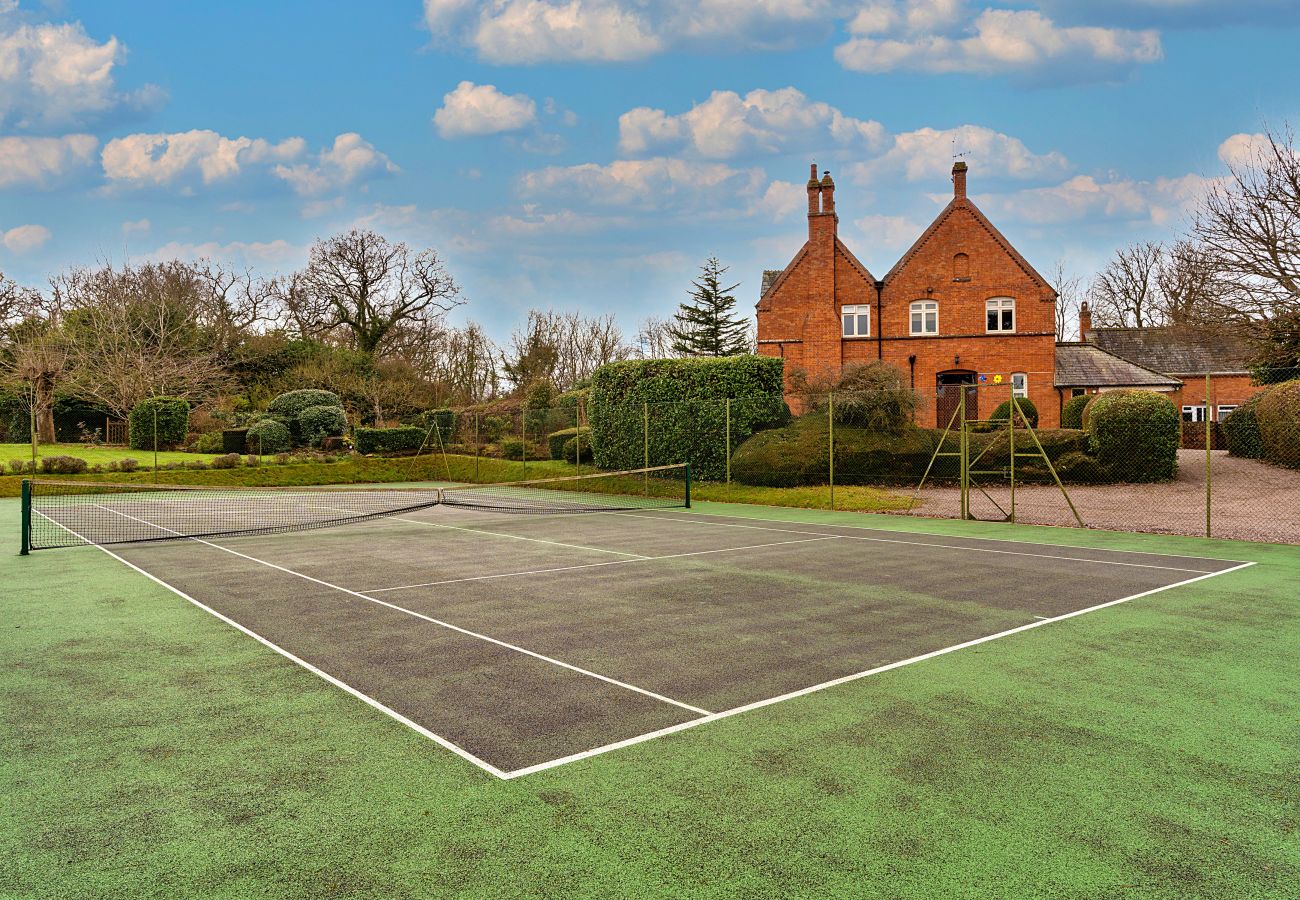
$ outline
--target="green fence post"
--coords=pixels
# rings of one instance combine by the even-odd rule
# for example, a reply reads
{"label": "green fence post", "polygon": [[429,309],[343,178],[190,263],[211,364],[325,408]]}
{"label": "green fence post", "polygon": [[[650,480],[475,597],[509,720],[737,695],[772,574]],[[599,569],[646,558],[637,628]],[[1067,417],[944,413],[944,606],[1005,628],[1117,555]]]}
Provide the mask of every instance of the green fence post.
{"label": "green fence post", "polygon": [[527,459],[526,428],[526,419],[528,408],[526,403],[521,410],[520,434],[521,442],[521,459],[526,476]]}
{"label": "green fence post", "polygon": [[575,464],[577,468],[577,474],[581,474],[581,399],[575,402]]}
{"label": "green fence post", "polygon": [[155,476],[154,481],[158,484],[158,427],[157,416],[158,412],[156,402],[153,405],[153,467]]}
{"label": "green fence post", "polygon": [[1010,496],[1010,521],[1015,524],[1016,518],[1015,444],[1015,424],[1019,409],[1013,389],[1010,399],[1010,411],[1008,435],[1009,439]]}
{"label": "green fence post", "polygon": [[731,427],[731,419],[730,415],[731,401],[730,397],[725,399],[725,447],[726,469],[726,482],[729,486],[731,480],[730,453],[731,449],[730,445]]}
{"label": "green fence post", "polygon": [[970,518],[969,509],[969,467],[968,434],[965,411],[967,389],[965,385],[960,385],[960,390],[958,415],[961,430],[959,438],[959,474],[961,518],[965,520]]}
{"label": "green fence post", "polygon": [[1211,454],[1212,438],[1211,397],[1211,377],[1207,372],[1206,379],[1205,416],[1205,455],[1206,477],[1206,538],[1211,537],[1211,508],[1212,504],[1211,483]]}
{"label": "green fence post", "polygon": [[475,464],[474,473],[475,483],[479,478],[479,470],[481,449],[479,425],[479,414],[476,410],[474,413],[474,433],[475,455]]}
{"label": "green fence post", "polygon": [[828,395],[828,465],[829,487],[829,507],[832,512],[835,508],[834,493],[834,427],[833,390]]}
{"label": "green fence post", "polygon": [[685,466],[685,494],[684,507],[689,509],[691,506],[691,480],[690,465],[688,462]]}
{"label": "green fence post", "polygon": [[649,415],[648,402],[643,402],[643,468],[649,469]]}
{"label": "green fence post", "polygon": [[30,429],[29,435],[31,444],[31,466],[33,475],[37,473],[38,453],[38,442],[37,427],[35,386],[33,386],[29,411]]}
{"label": "green fence post", "polygon": [[28,555],[31,548],[31,480],[23,479],[21,486],[21,542],[20,555]]}

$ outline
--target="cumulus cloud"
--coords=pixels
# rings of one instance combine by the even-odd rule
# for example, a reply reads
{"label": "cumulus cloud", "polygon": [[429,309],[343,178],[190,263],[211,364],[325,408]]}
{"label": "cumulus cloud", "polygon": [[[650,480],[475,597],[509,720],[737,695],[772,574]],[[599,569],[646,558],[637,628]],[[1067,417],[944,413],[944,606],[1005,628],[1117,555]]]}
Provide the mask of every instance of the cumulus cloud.
{"label": "cumulus cloud", "polygon": [[287,182],[301,195],[315,195],[342,188],[362,180],[396,174],[400,170],[390,159],[356,133],[345,133],[337,136],[332,147],[321,151],[314,161],[288,165],[275,165],[274,174]]}
{"label": "cumulus cloud", "polygon": [[[1275,152],[1273,141],[1266,133],[1239,133],[1230,136],[1221,143],[1217,151],[1218,159],[1231,169],[1239,169],[1258,164],[1262,161],[1272,158]],[[1300,159],[1300,150],[1292,152]]]}
{"label": "cumulus cloud", "polygon": [[536,123],[536,103],[525,94],[507,95],[492,85],[479,85],[467,80],[459,83],[456,89],[443,96],[443,106],[436,111],[433,120],[440,135],[445,138],[456,138],[487,135],[518,130]]}
{"label": "cumulus cloud", "polygon": [[960,0],[874,0],[863,7],[848,24],[850,40],[835,49],[835,59],[848,70],[871,73],[901,70],[940,74],[946,73],[1043,75],[1049,68],[1054,75],[1083,78],[1112,76],[1137,65],[1155,62],[1163,58],[1160,37],[1156,31],[1078,25],[1063,26],[1037,10],[987,8],[976,14]]}
{"label": "cumulus cloud", "polygon": [[177,259],[192,261],[202,259],[210,259],[228,262],[239,266],[281,268],[291,268],[300,264],[307,258],[307,247],[292,244],[282,239],[265,242],[248,242],[236,241],[223,244],[215,241],[195,243],[170,242],[145,255],[147,259],[161,261]]}
{"label": "cumulus cloud", "polygon": [[861,236],[864,248],[893,250],[902,250],[910,246],[925,230],[927,224],[914,221],[904,216],[884,215],[869,215],[852,221],[852,225]]}
{"label": "cumulus cloud", "polygon": [[163,91],[152,84],[134,92],[118,91],[113,70],[125,57],[126,50],[115,37],[100,42],[89,36],[80,24],[24,24],[0,15],[0,126],[29,130],[44,130],[66,126],[85,127],[124,112],[134,113],[153,108],[163,100]]}
{"label": "cumulus cloud", "polygon": [[551,167],[526,173],[520,179],[520,191],[527,197],[561,197],[569,201],[599,206],[630,206],[644,209],[685,208],[733,208],[738,200],[751,203],[762,198],[768,180],[760,168],[738,169],[719,163],[703,163],[674,158],[657,157],[644,160],[619,160],[604,166],[592,163],[566,167]]}
{"label": "cumulus cloud", "polygon": [[76,134],[62,137],[0,137],[0,188],[23,186],[43,188],[50,186],[75,170],[89,166],[93,161],[98,142],[92,135]]}
{"label": "cumulus cloud", "polygon": [[50,230],[40,225],[28,224],[13,228],[4,232],[0,240],[7,249],[16,254],[24,254],[39,248],[51,238],[52,234]]}
{"label": "cumulus cloud", "polygon": [[1090,175],[1078,175],[1056,185],[1034,188],[1003,194],[980,195],[977,199],[983,209],[992,216],[1042,225],[1052,225],[1091,220],[1110,220],[1167,225],[1190,213],[1219,180],[1194,174],[1145,180],[1110,178],[1100,179]]}
{"label": "cumulus cloud", "polygon": [[124,221],[121,225],[121,230],[124,235],[139,234],[143,234],[148,233],[151,229],[151,222],[147,217],[142,219],[131,221]]}
{"label": "cumulus cloud", "polygon": [[731,158],[747,154],[785,152],[798,149],[836,146],[874,149],[884,138],[884,128],[878,122],[850,117],[825,102],[811,101],[794,86],[772,91],[757,88],[742,96],[733,91],[715,91],[707,100],[676,116],[659,109],[639,107],[624,113],[619,120],[620,148],[624,153],[636,155],[671,148],[683,148],[696,155],[713,158]]}
{"label": "cumulus cloud", "polygon": [[849,166],[850,177],[860,184],[901,173],[909,181],[943,178],[950,174],[954,152],[965,154],[971,165],[973,178],[986,176],[1025,179],[1059,176],[1068,170],[1069,162],[1062,154],[1052,151],[1042,154],[1032,152],[1021,140],[982,126],[965,125],[950,129],[923,128],[895,135],[888,150],[878,157]]}

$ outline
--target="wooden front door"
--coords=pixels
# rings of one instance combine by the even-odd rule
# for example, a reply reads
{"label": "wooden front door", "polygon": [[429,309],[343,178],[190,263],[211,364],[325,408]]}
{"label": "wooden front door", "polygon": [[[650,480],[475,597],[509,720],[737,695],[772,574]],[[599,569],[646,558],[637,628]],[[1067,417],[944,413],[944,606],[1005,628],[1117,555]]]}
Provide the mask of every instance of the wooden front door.
{"label": "wooden front door", "polygon": [[962,390],[966,392],[965,415],[967,420],[979,419],[978,394],[976,383],[976,372],[949,372],[939,374],[937,378],[936,427],[945,429],[951,421],[956,426],[961,423],[953,421],[954,414],[959,407]]}

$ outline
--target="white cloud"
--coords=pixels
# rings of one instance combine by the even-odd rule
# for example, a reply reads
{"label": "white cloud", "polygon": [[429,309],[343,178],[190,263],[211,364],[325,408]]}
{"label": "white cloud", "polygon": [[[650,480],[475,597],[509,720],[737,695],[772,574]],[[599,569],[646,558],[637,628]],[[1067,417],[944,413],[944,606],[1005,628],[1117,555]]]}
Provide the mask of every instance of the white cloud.
{"label": "white cloud", "polygon": [[151,229],[151,223],[148,217],[133,221],[124,221],[121,225],[121,230],[124,235],[139,234],[143,234],[148,233]]}
{"label": "white cloud", "polygon": [[1002,217],[1037,224],[1058,224],[1090,220],[1109,220],[1152,223],[1158,225],[1172,224],[1180,217],[1188,216],[1198,203],[1219,180],[1191,174],[1177,177],[1162,177],[1150,180],[1136,180],[1110,177],[1101,179],[1088,175],[1079,175],[1053,186],[1034,188],[1003,194],[982,195],[976,198],[982,209],[995,218]]}
{"label": "white cloud", "polygon": [[53,236],[50,230],[41,225],[29,224],[16,227],[5,232],[0,240],[8,250],[19,255],[27,253],[39,248]]}
{"label": "white cloud", "polygon": [[527,196],[559,196],[570,202],[602,206],[628,206],[650,209],[677,207],[734,210],[738,204],[753,203],[763,198],[768,180],[760,168],[738,169],[719,163],[702,163],[673,158],[657,157],[644,160],[619,160],[604,166],[592,163],[566,167],[551,167],[526,173],[520,178],[520,191]]}
{"label": "white cloud", "polygon": [[60,137],[0,137],[0,188],[15,186],[45,187],[76,169],[92,164],[98,141],[91,135],[77,134]]}
{"label": "white cloud", "polygon": [[210,259],[224,261],[243,266],[259,266],[289,268],[299,265],[307,258],[308,251],[306,247],[291,244],[282,238],[267,242],[247,242],[237,241],[224,244],[214,241],[198,243],[168,242],[145,256],[149,259],[161,261],[174,259],[187,260]]}
{"label": "white cloud", "polygon": [[926,224],[916,222],[904,216],[880,215],[870,215],[853,220],[852,224],[861,236],[861,244],[866,252],[873,252],[878,249],[900,251],[910,246],[925,230]]}
{"label": "white cloud", "polygon": [[85,125],[122,111],[137,111],[155,106],[164,96],[156,86],[147,86],[133,93],[118,92],[112,70],[125,56],[125,48],[114,37],[99,43],[88,35],[80,24],[16,24],[8,28],[0,20],[0,126],[42,130],[55,127]]}
{"label": "white cloud", "polygon": [[620,149],[627,154],[640,154],[670,147],[687,147],[693,154],[713,158],[731,158],[745,154],[785,152],[796,149],[836,146],[874,149],[884,137],[884,128],[878,122],[852,118],[826,103],[811,101],[793,86],[777,90],[755,89],[743,96],[731,91],[715,91],[707,100],[676,116],[659,109],[640,107],[624,113],[619,119]]}
{"label": "white cloud", "polygon": [[377,150],[356,132],[337,135],[332,148],[319,152],[316,162],[274,166],[274,174],[289,183],[299,195],[315,195],[342,188],[364,179],[395,174],[401,170],[387,156]]}
{"label": "white cloud", "polygon": [[873,73],[901,70],[931,73],[1040,73],[1048,69],[1077,77],[1111,74],[1139,64],[1151,63],[1162,59],[1162,48],[1157,31],[1087,26],[1060,26],[1037,10],[987,8],[976,15],[959,0],[875,0],[862,8],[849,24],[850,40],[835,49],[835,59],[848,70]]}
{"label": "white cloud", "polygon": [[435,112],[433,120],[440,135],[445,138],[455,138],[486,135],[518,130],[536,122],[536,103],[525,94],[506,95],[492,85],[477,85],[470,81],[461,81],[455,89],[443,96],[443,106]]}
{"label": "white cloud", "polygon": [[1033,153],[1018,139],[982,126],[963,125],[952,129],[923,128],[893,136],[892,146],[882,156],[849,166],[849,175],[855,182],[863,183],[900,173],[909,181],[944,178],[951,170],[954,152],[964,154],[971,166],[971,179],[986,176],[1026,179],[1062,175],[1069,169],[1068,160],[1055,150],[1044,154]]}
{"label": "white cloud", "polygon": [[[1239,169],[1254,166],[1273,157],[1275,152],[1273,141],[1266,133],[1239,133],[1230,136],[1221,143],[1217,151],[1218,158],[1231,169]],[[1292,150],[1295,156],[1300,159],[1300,150]]]}
{"label": "white cloud", "polygon": [[484,59],[497,63],[534,63],[546,61],[624,61],[644,58],[661,50],[664,44],[638,12],[619,3],[596,0],[569,0],[565,2],[545,2],[541,0],[498,0],[484,4],[478,20],[472,27],[472,43]]}
{"label": "white cloud", "polygon": [[805,185],[781,181],[773,181],[766,187],[761,196],[750,205],[749,211],[755,214],[769,217],[774,221],[785,221],[806,203],[807,195]]}
{"label": "white cloud", "polygon": [[295,158],[305,150],[305,141],[301,138],[290,138],[277,144],[245,137],[226,138],[208,129],[176,133],[134,134],[112,140],[103,148],[102,159],[105,175],[114,184],[132,187],[166,186],[198,176],[205,185],[239,176],[247,166]]}

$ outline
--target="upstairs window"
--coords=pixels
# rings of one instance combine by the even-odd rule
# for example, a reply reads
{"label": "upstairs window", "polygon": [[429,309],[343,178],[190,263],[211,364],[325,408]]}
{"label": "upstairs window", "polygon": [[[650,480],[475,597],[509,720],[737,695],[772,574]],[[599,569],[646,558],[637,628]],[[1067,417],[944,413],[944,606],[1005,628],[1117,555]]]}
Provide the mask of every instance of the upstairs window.
{"label": "upstairs window", "polygon": [[1018,372],[1011,375],[1012,395],[1017,398],[1028,398],[1028,381],[1026,373]]}
{"label": "upstairs window", "polygon": [[938,328],[937,301],[917,301],[910,304],[910,334],[915,335],[938,334]]}
{"label": "upstairs window", "polygon": [[1013,298],[1001,297],[986,300],[986,331],[990,333],[1015,332],[1015,302]]}
{"label": "upstairs window", "polygon": [[848,305],[842,307],[842,336],[847,338],[868,337],[870,333],[870,305]]}

